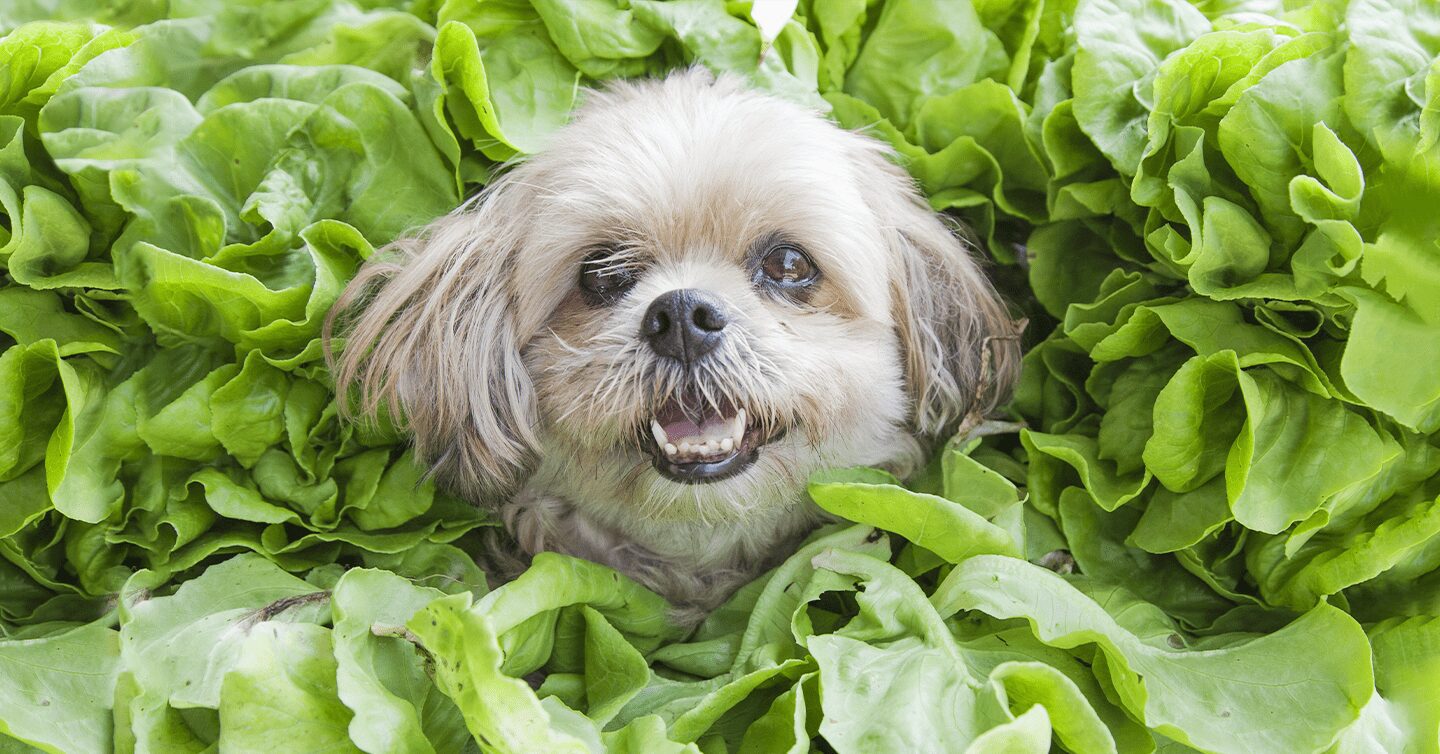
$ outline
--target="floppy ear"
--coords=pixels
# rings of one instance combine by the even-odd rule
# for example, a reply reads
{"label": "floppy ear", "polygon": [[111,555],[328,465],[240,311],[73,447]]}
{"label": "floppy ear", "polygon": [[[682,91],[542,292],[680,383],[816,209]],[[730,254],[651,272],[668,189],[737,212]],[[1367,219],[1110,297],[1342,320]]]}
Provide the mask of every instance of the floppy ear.
{"label": "floppy ear", "polygon": [[[534,461],[539,444],[533,386],[520,354],[524,343],[513,319],[516,289],[509,270],[525,235],[529,187],[504,175],[470,202],[411,237],[398,240],[380,251],[347,286],[326,320],[324,337],[341,408],[373,420],[383,406],[413,437],[418,457],[446,482],[475,497],[503,494],[517,484]],[[339,355],[332,352],[332,326],[343,339]]]}
{"label": "floppy ear", "polygon": [[891,255],[893,315],[904,352],[907,386],[912,402],[913,429],[921,436],[940,437],[955,431],[958,425],[977,423],[1008,398],[1019,368],[1019,334],[1022,324],[1013,320],[967,243],[958,233],[964,229],[946,223],[923,199],[909,175],[888,159],[888,148],[866,137],[863,160],[866,197],[878,217]]}

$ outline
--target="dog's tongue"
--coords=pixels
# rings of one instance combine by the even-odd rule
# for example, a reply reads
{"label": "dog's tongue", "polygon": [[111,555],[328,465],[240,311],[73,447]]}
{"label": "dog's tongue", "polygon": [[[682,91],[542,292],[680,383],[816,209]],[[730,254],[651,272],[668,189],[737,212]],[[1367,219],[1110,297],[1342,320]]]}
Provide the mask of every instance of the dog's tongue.
{"label": "dog's tongue", "polygon": [[666,404],[656,418],[670,438],[679,438],[719,433],[727,424],[730,418],[720,414],[710,407],[700,410],[692,410],[689,416],[679,404],[673,401]]}
{"label": "dog's tongue", "polygon": [[660,421],[663,427],[667,436],[676,438],[700,435],[701,433],[700,427],[693,421],[683,418],[673,421]]}

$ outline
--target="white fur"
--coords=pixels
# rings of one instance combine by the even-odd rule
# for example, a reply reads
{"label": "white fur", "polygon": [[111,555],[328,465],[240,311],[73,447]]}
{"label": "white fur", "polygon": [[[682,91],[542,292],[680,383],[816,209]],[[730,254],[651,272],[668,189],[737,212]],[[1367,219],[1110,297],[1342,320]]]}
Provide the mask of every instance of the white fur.
{"label": "white fur", "polygon": [[[805,479],[820,468],[878,464],[905,474],[964,417],[982,415],[1004,397],[1017,361],[1013,324],[967,249],[928,208],[879,142],[838,128],[814,112],[745,88],[738,80],[693,71],[595,92],[543,152],[506,172],[479,198],[368,264],[337,306],[349,344],[334,364],[343,406],[355,390],[362,415],[385,410],[404,416],[419,454],[454,491],[497,510],[525,553],[553,549],[611,565],[683,605],[703,612],[783,556],[822,516],[805,494]],[[761,449],[755,463],[735,477],[691,486],[660,477],[638,439],[661,401],[686,385],[742,406],[765,428],[786,428],[787,435]],[[653,354],[639,332],[641,315],[656,296],[677,288],[702,288],[723,301],[732,319],[722,346],[689,374]],[[797,304],[756,289],[750,267],[756,241],[778,233],[806,248],[823,274],[809,303]],[[611,306],[588,304],[576,289],[581,260],[602,245],[643,271],[635,287]]]}

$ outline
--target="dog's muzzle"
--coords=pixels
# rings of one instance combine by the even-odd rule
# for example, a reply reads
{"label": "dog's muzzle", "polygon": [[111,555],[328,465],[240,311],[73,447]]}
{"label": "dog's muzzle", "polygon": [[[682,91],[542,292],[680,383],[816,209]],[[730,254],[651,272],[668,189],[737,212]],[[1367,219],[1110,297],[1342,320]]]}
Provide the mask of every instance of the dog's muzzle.
{"label": "dog's muzzle", "polygon": [[[657,472],[671,480],[686,483],[703,483],[721,480],[741,472],[755,461],[760,447],[772,439],[752,424],[752,417],[746,410],[728,400],[706,401],[697,392],[670,398],[658,408],[641,440],[651,453]],[[696,289],[677,289],[662,294],[653,300],[642,319],[641,334],[656,354],[689,368],[721,345],[729,320],[723,302],[708,292]]]}

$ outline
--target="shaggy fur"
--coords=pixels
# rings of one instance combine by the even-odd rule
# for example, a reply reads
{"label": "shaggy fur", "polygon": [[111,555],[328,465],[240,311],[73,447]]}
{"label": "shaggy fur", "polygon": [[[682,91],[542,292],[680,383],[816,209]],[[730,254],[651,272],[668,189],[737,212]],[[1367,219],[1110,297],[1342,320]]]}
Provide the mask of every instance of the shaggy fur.
{"label": "shaggy fur", "polygon": [[[451,490],[498,513],[525,553],[556,550],[610,565],[686,607],[706,611],[781,557],[823,517],[804,492],[807,476],[823,468],[875,464],[905,475],[964,418],[981,416],[1006,395],[1018,360],[1014,324],[966,247],[926,204],[883,145],[793,104],[745,88],[739,80],[691,71],[595,92],[542,153],[513,167],[476,198],[414,237],[397,242],[363,269],[336,307],[347,342],[333,364],[342,403],[369,417],[384,409],[404,418],[419,456]],[[656,472],[642,439],[658,405],[687,391],[745,408],[757,431],[786,430],[737,476],[704,484],[675,483]],[[640,317],[658,295],[679,288],[701,288],[722,300],[730,318],[723,345],[689,370],[656,355],[640,335]],[[802,245],[821,270],[821,279],[803,304],[769,294],[754,284],[755,257],[775,237]],[[583,259],[599,250],[640,277],[619,301],[597,306],[576,286]]]}

